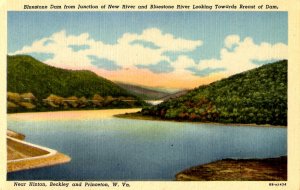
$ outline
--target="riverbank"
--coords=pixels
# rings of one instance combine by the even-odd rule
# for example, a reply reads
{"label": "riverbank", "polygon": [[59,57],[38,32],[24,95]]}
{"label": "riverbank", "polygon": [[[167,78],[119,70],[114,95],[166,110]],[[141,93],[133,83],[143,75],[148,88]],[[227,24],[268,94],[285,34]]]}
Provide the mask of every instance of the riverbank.
{"label": "riverbank", "polygon": [[139,112],[135,112],[137,113],[129,113],[113,115],[116,117],[126,119],[132,119],[145,120],[164,121],[184,122],[194,123],[205,124],[215,125],[234,126],[242,126],[261,127],[268,127],[283,128],[287,128],[287,126],[278,126],[266,124],[259,124],[261,125],[255,124],[250,124],[228,123],[224,123],[206,122],[195,121],[181,120],[174,120],[161,119],[160,117],[145,115],[143,115]]}
{"label": "riverbank", "polygon": [[124,109],[118,109],[96,110],[84,110],[62,111],[40,112],[32,112],[16,113],[12,113],[8,114],[8,119],[12,120],[21,121],[26,121],[29,119],[34,121],[51,120],[90,120],[100,118],[107,118],[124,113],[124,112],[128,113],[132,113],[137,112],[141,110],[141,108],[126,108]]}
{"label": "riverbank", "polygon": [[227,159],[221,160],[198,166],[190,168],[176,174],[176,180],[179,181],[287,181],[287,156],[283,156],[277,158],[255,159]]}
{"label": "riverbank", "polygon": [[23,141],[25,137],[23,134],[19,134],[13,131],[8,130],[7,141],[7,172],[11,172],[30,169],[49,166],[70,162],[71,158],[68,156],[56,151],[56,150],[51,149]]}

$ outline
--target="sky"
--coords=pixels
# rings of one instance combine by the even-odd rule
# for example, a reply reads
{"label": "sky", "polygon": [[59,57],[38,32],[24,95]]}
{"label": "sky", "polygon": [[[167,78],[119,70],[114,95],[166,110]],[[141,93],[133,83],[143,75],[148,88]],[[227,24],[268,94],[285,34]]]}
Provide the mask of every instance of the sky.
{"label": "sky", "polygon": [[56,67],[75,70],[88,69],[101,76],[113,81],[117,81],[145,86],[172,89],[189,89],[227,77],[231,75],[246,71],[277,60],[287,59],[288,31],[287,12],[143,12],[34,12],[10,11],[8,15],[8,55],[24,54],[30,55],[45,63]]}

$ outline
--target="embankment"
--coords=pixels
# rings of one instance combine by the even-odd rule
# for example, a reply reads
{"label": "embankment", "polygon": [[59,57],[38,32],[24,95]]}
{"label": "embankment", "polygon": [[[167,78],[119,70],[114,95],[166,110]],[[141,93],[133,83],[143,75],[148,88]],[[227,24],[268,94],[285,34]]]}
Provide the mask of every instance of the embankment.
{"label": "embankment", "polygon": [[40,146],[33,144],[7,136],[7,172],[11,172],[23,170],[36,168],[55,165],[69,162],[72,159],[68,156],[58,152],[55,150]]}

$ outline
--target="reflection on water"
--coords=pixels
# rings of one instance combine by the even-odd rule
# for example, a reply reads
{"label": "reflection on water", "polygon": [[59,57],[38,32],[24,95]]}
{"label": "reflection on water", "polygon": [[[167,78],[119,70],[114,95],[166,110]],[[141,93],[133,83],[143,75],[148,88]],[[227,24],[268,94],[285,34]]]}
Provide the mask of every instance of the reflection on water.
{"label": "reflection on water", "polygon": [[[226,126],[180,122],[169,122],[122,119],[111,117],[113,110],[101,110],[99,111],[83,111],[88,119],[81,118],[76,120],[58,119],[74,113],[55,112],[51,118],[47,116],[42,119],[40,113],[31,113],[31,117],[20,114],[11,115],[8,119],[8,128],[25,134],[27,141],[58,150],[72,157],[72,161],[66,164],[44,168],[12,173],[8,175],[8,180],[36,180],[40,179],[47,180],[173,180],[176,173],[186,168],[224,158],[232,157],[237,158],[260,158],[287,155],[287,128],[275,128]],[[122,110],[116,112],[129,112],[130,110]]]}

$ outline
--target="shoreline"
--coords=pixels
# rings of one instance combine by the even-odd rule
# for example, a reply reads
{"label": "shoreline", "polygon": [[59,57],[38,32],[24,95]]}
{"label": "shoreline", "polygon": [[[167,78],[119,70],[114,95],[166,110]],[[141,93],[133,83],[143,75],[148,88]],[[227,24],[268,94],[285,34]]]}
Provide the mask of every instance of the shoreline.
{"label": "shoreline", "polygon": [[28,120],[40,121],[41,120],[66,120],[70,119],[72,120],[89,119],[106,118],[111,117],[117,114],[120,114],[126,112],[137,112],[141,110],[143,108],[127,108],[121,109],[117,108],[119,109],[113,109],[93,110],[77,110],[59,111],[39,112],[31,112],[13,113],[7,114],[8,119],[13,120],[21,121]]}
{"label": "shoreline", "polygon": [[142,107],[123,107],[125,108],[119,107],[103,107],[105,108],[101,108],[93,109],[95,108],[81,109],[64,109],[50,110],[46,110],[32,111],[32,110],[16,112],[8,112],[8,109],[7,111],[7,115],[20,114],[24,114],[29,113],[27,114],[37,113],[41,113],[58,112],[64,112],[83,111],[94,111],[109,110],[113,110],[136,109],[142,109]]}
{"label": "shoreline", "polygon": [[22,140],[7,136],[7,173],[12,172],[37,168],[56,165],[66,163],[71,161],[70,157],[52,149],[38,145],[33,144]]}
{"label": "shoreline", "polygon": [[224,159],[192,167],[184,170],[180,172],[175,175],[177,181],[287,181],[287,156],[282,156],[274,158],[254,159]]}
{"label": "shoreline", "polygon": [[[197,121],[179,120],[172,120],[162,119],[158,117],[154,116],[146,116],[139,113],[138,113],[143,108],[111,108],[113,109],[109,109],[87,110],[67,110],[63,111],[61,110],[57,111],[37,112],[28,112],[12,113],[8,113],[7,115],[10,119],[17,120],[26,120],[28,115],[35,114],[40,114],[39,118],[35,118],[35,120],[42,120],[45,115],[51,114],[55,115],[59,113],[75,113],[71,115],[73,120],[79,119],[82,117],[73,117],[73,116],[87,111],[90,112],[97,112],[108,111],[113,112],[117,111],[117,112],[125,110],[129,111],[130,112],[120,113],[113,113],[102,115],[97,115],[97,117],[101,117],[101,118],[109,116],[125,119],[149,120],[152,121],[160,121],[165,122],[165,121],[169,122],[171,121],[180,123],[181,122],[185,122],[199,124],[220,125],[229,126],[262,127],[283,128],[287,128],[287,126],[283,126],[266,124],[254,124],[232,123],[228,123],[206,122]],[[48,115],[47,119],[56,120],[54,119],[65,120],[69,119],[69,117],[63,117],[65,118],[57,117],[49,117]],[[89,114],[87,115],[83,115],[86,116],[88,120],[89,119],[95,119],[95,116],[88,116]],[[21,117],[24,116],[25,118]]]}
{"label": "shoreline", "polygon": [[139,113],[123,113],[125,114],[120,114],[114,115],[114,117],[126,119],[134,119],[141,120],[160,121],[165,121],[169,122],[171,121],[180,123],[181,122],[185,122],[199,124],[217,125],[232,126],[257,127],[263,127],[282,128],[287,128],[287,126],[279,126],[267,124],[248,124],[230,123],[225,123],[207,122],[196,121],[180,120],[172,120],[162,119],[158,117],[152,116],[146,116]]}

